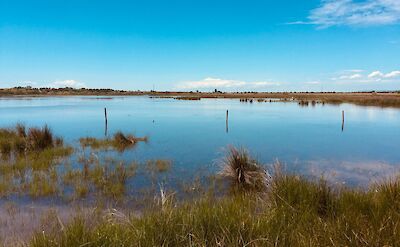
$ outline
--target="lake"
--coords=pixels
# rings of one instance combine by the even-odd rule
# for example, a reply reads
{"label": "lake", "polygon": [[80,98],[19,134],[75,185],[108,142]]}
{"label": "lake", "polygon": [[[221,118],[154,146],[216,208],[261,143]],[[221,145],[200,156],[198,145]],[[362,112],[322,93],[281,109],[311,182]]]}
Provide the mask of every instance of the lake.
{"label": "lake", "polygon": [[[170,98],[153,98],[141,96],[123,97],[68,96],[64,97],[22,97],[0,98],[0,127],[10,127],[17,123],[23,123],[29,126],[41,126],[46,123],[57,135],[62,136],[68,144],[78,145],[80,137],[90,136],[97,137],[105,137],[104,108],[108,110],[108,136],[119,130],[139,136],[148,136],[149,141],[138,145],[135,149],[117,155],[126,160],[145,161],[151,159],[168,159],[173,161],[173,168],[177,177],[191,178],[198,171],[215,172],[229,145],[247,148],[253,156],[263,163],[272,164],[278,159],[289,172],[296,172],[309,176],[325,176],[331,181],[356,186],[365,186],[371,182],[378,181],[397,172],[400,167],[400,109],[369,107],[346,104],[337,105],[321,104],[301,106],[296,102],[263,102],[245,103],[235,99],[202,99],[198,101],[177,100]],[[345,123],[342,131],[342,111],[345,111]],[[226,110],[229,110],[228,130],[226,124]]]}

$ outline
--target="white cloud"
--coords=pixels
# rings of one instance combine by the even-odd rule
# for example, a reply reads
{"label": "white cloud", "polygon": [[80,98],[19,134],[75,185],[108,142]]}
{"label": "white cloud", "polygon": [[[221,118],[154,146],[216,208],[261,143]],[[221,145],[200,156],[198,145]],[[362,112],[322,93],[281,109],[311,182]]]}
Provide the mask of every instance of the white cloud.
{"label": "white cloud", "polygon": [[308,81],[310,82],[305,82],[305,84],[312,85],[318,85],[322,83],[319,81]]}
{"label": "white cloud", "polygon": [[250,82],[224,79],[208,77],[204,79],[199,81],[189,81],[178,84],[176,88],[185,90],[202,89],[229,89],[234,90],[257,89],[264,88],[272,86],[278,86],[281,84],[277,82],[266,82],[262,81],[256,82]]}
{"label": "white cloud", "polygon": [[62,88],[66,87],[77,88],[81,88],[85,87],[85,84],[77,81],[75,80],[58,80],[53,82],[49,85],[47,86],[54,88]]}
{"label": "white cloud", "polygon": [[18,86],[26,87],[28,86],[35,87],[39,84],[37,82],[33,81],[23,81],[18,83],[17,82]]}
{"label": "white cloud", "polygon": [[399,82],[400,76],[400,71],[396,70],[386,73],[376,70],[370,72],[362,70],[361,69],[359,73],[350,73],[355,70],[345,70],[341,72],[340,72],[334,77],[331,78],[332,81],[335,81],[340,84],[355,83],[361,83],[384,82]]}
{"label": "white cloud", "polygon": [[361,74],[357,73],[358,74],[343,75],[338,78],[342,80],[348,79],[350,80],[359,79],[363,77]]}
{"label": "white cloud", "polygon": [[400,71],[393,71],[385,74],[380,71],[374,71],[368,75],[368,78],[379,80],[386,79],[388,80],[393,79],[400,77]]}
{"label": "white cloud", "polygon": [[384,74],[382,72],[378,71],[374,71],[368,75],[368,78],[380,78],[384,77]]}
{"label": "white cloud", "polygon": [[365,71],[361,69],[351,69],[349,70],[344,70],[345,73],[361,73]]}
{"label": "white cloud", "polygon": [[393,78],[400,77],[400,71],[393,71],[389,73],[384,76],[386,78]]}
{"label": "white cloud", "polygon": [[360,1],[354,0],[322,0],[319,7],[311,11],[307,21],[299,21],[288,24],[311,24],[319,26],[321,28],[325,28],[333,26],[366,26],[396,24],[400,22],[400,0],[364,0]]}

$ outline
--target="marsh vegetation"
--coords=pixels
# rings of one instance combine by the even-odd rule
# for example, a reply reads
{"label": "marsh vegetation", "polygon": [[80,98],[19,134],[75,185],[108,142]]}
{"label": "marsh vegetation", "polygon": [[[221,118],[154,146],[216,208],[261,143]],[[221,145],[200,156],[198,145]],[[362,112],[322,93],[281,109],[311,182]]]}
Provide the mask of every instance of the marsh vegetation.
{"label": "marsh vegetation", "polygon": [[253,99],[260,99],[264,98],[273,99],[294,99],[298,101],[320,101],[325,103],[334,104],[350,103],[358,105],[369,106],[392,107],[400,107],[400,91],[387,91],[377,92],[373,91],[361,92],[346,92],[342,93],[338,92],[219,92],[168,92],[146,91],[130,91],[106,89],[89,89],[83,88],[79,89],[69,88],[58,88],[60,89],[48,88],[16,87],[10,88],[0,89],[0,96],[54,96],[61,95],[65,96],[80,95],[107,96],[107,95],[118,96],[141,96],[146,95],[155,98],[174,98],[180,100],[199,100],[203,98],[237,98],[247,102],[253,102]]}
{"label": "marsh vegetation", "polygon": [[[373,185],[366,191],[344,188],[330,187],[325,180],[310,181],[300,176],[283,172],[276,167],[271,177],[264,177],[264,171],[260,166],[255,166],[248,154],[241,150],[231,149],[224,163],[222,175],[229,178],[231,186],[240,186],[241,190],[231,190],[221,197],[209,191],[191,201],[178,201],[162,188],[158,200],[154,200],[143,212],[140,216],[126,212],[113,211],[112,213],[78,215],[64,228],[54,228],[47,232],[37,232],[30,241],[29,246],[46,246],[396,246],[400,244],[400,230],[398,226],[400,219],[398,212],[400,208],[400,181],[396,179],[380,184]],[[255,191],[253,186],[259,182],[263,185]],[[260,179],[268,179],[268,184],[263,183]]]}
{"label": "marsh vegetation", "polygon": [[[29,198],[34,201],[52,197],[66,205],[78,205],[83,209],[64,217],[52,211],[43,215],[43,225],[33,228],[34,235],[29,234],[17,241],[3,243],[12,247],[20,243],[25,246],[227,246],[394,246],[400,245],[400,180],[396,177],[380,183],[372,184],[366,189],[349,188],[332,184],[323,178],[313,179],[288,172],[279,162],[269,165],[264,164],[253,158],[246,149],[230,147],[218,163],[218,172],[195,177],[176,184],[165,183],[175,171],[172,159],[154,159],[141,162],[123,160],[118,155],[108,156],[109,152],[118,154],[129,151],[131,146],[147,139],[118,132],[111,138],[81,138],[77,147],[73,148],[58,137],[46,126],[39,128],[18,125],[12,128],[0,129],[1,156],[0,171],[0,197],[10,205],[15,198]],[[11,206],[7,206],[11,218],[17,219],[18,215]],[[149,181],[144,186],[136,187],[135,180]],[[0,240],[7,238],[1,235]]]}
{"label": "marsh vegetation", "polygon": [[[35,127],[27,128],[23,125],[19,124],[14,127],[0,129],[0,198],[19,197],[27,196],[32,199],[51,198],[71,201],[77,199],[90,197],[94,198],[103,197],[122,198],[126,193],[127,183],[136,173],[138,165],[135,161],[128,162],[110,157],[103,157],[94,151],[98,149],[113,150],[120,152],[131,149],[139,142],[147,141],[147,137],[137,138],[132,135],[126,135],[121,132],[116,132],[112,139],[81,138],[80,143],[83,149],[81,150],[65,144],[62,138],[56,137],[48,126],[40,128]],[[90,147],[91,151],[85,151],[84,147]]]}
{"label": "marsh vegetation", "polygon": [[114,149],[120,152],[124,152],[126,150],[134,148],[139,142],[147,142],[149,138],[145,137],[134,137],[136,136],[130,134],[126,135],[120,131],[119,131],[114,134],[112,138],[107,138],[101,139],[92,137],[88,137],[80,138],[79,140],[80,144],[83,148],[88,147],[89,147],[95,150],[103,149],[104,150],[110,149]]}

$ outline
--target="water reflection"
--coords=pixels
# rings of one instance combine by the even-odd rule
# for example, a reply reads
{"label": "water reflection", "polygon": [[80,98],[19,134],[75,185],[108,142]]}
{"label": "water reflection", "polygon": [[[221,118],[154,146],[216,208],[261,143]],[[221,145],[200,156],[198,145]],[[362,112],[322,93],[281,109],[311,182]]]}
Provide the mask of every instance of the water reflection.
{"label": "water reflection", "polygon": [[400,164],[398,163],[392,164],[380,161],[372,161],[368,160],[364,161],[357,161],[323,160],[306,161],[304,166],[308,168],[306,173],[316,178],[323,177],[332,183],[340,184],[344,184],[348,186],[366,187],[372,184],[381,182],[393,178],[400,172]]}
{"label": "water reflection", "polygon": [[[400,143],[400,110],[392,108],[366,107],[344,104],[340,105],[318,104],[302,105],[297,102],[279,102],[266,100],[262,102],[244,103],[237,99],[203,99],[194,101],[178,100],[167,98],[129,97],[80,97],[38,97],[0,98],[0,127],[6,127],[21,122],[31,126],[41,126],[46,123],[51,127],[56,134],[64,136],[67,142],[76,145],[80,137],[91,136],[100,138],[114,134],[118,131],[151,137],[148,144],[138,145],[135,149],[122,153],[119,158],[130,161],[135,160],[142,162],[153,159],[167,159],[174,162],[173,168],[178,177],[192,177],[197,170],[207,168],[211,173],[217,169],[212,164],[224,154],[223,149],[229,145],[246,147],[256,157],[261,161],[267,163],[277,158],[288,165],[288,169],[294,169],[296,160],[311,161],[309,166],[302,166],[301,172],[310,174],[314,171],[322,171],[327,170],[331,173],[336,172],[336,177],[341,176],[346,183],[351,184],[363,183],[373,177],[379,177],[381,173],[376,173],[374,164],[384,171],[387,165],[397,169],[400,162],[400,152],[397,151]],[[344,123],[342,111],[346,114]],[[108,111],[105,119],[105,107]],[[357,166],[361,169],[349,169]]]}

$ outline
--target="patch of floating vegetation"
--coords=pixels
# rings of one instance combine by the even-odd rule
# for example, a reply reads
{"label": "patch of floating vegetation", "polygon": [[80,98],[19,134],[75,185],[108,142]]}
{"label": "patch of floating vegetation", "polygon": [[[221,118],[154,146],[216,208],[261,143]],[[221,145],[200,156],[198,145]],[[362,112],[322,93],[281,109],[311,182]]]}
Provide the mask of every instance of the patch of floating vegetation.
{"label": "patch of floating vegetation", "polygon": [[180,97],[176,97],[173,99],[178,100],[194,100],[196,101],[201,100],[201,97],[191,96],[182,96]]}
{"label": "patch of floating vegetation", "polygon": [[298,103],[298,105],[303,106],[307,106],[311,105],[312,106],[317,106],[315,105],[320,104],[325,105],[325,101],[312,100],[308,101],[310,100],[299,100]]}
{"label": "patch of floating vegetation", "polygon": [[134,148],[137,144],[139,142],[147,142],[149,138],[145,137],[136,137],[132,135],[126,135],[123,133],[119,131],[119,132],[115,133],[113,137],[112,138],[108,138],[102,139],[91,137],[80,138],[79,141],[81,145],[83,148],[88,147],[89,147],[95,150],[98,149],[104,149],[102,150],[110,149],[114,149],[120,152],[122,152],[126,150]]}
{"label": "patch of floating vegetation", "polygon": [[173,96],[149,96],[150,99],[171,99],[172,97],[172,99],[176,97]]}
{"label": "patch of floating vegetation", "polygon": [[158,160],[148,160],[146,163],[146,169],[151,172],[155,172],[162,173],[166,172],[170,170],[172,166],[172,161],[168,160],[156,159]]}

